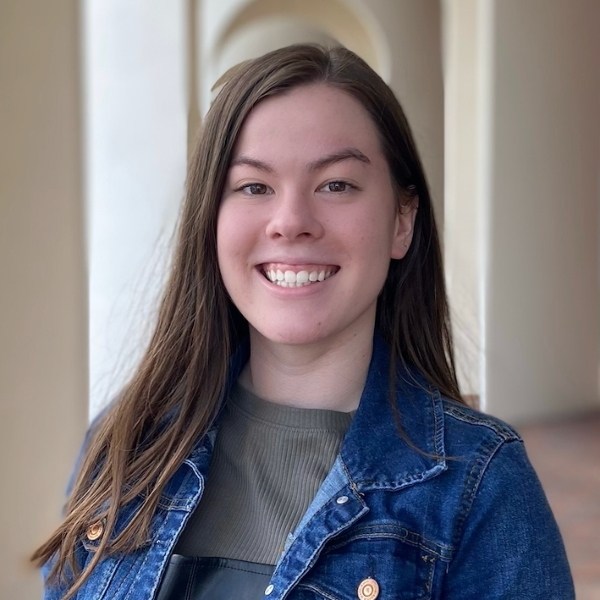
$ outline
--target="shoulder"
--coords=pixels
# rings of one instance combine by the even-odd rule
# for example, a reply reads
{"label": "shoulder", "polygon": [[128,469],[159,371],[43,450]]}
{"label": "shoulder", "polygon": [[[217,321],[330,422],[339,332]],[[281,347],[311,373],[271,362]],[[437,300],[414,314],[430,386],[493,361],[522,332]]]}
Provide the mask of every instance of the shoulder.
{"label": "shoulder", "polygon": [[522,438],[514,428],[502,420],[451,400],[440,398],[444,417],[444,451],[449,476],[452,472],[460,481],[462,490],[461,509],[463,516],[485,499],[491,501],[495,495],[504,496],[507,489],[520,488],[526,497],[528,490],[540,488],[539,480],[529,460]]}
{"label": "shoulder", "polygon": [[542,526],[554,526],[553,518],[538,477],[528,457],[522,438],[513,427],[502,420],[451,400],[441,398],[444,417],[444,438],[447,473],[451,480],[459,484],[456,489],[457,513],[458,517],[454,540],[457,546],[465,531],[486,519],[490,519],[497,526],[518,528],[521,522],[525,531],[533,521]]}
{"label": "shoulder", "polygon": [[477,431],[481,434],[486,433],[495,435],[506,441],[522,440],[515,428],[501,419],[480,411],[465,404],[443,397],[440,398],[448,427],[462,429],[470,431]]}
{"label": "shoulder", "polygon": [[446,448],[447,474],[454,483],[458,482],[452,534],[453,558],[449,566],[446,584],[447,597],[480,598],[482,582],[486,582],[489,598],[517,597],[522,598],[546,597],[557,598],[573,598],[572,582],[561,536],[541,484],[528,458],[522,439],[515,429],[501,420],[450,400],[442,399]]}

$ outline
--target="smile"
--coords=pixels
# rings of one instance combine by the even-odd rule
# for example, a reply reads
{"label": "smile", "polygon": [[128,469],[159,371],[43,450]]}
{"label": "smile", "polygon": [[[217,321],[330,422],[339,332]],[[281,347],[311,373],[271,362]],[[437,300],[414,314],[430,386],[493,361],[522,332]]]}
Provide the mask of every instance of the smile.
{"label": "smile", "polygon": [[289,267],[284,269],[278,268],[274,265],[267,264],[262,266],[261,270],[266,278],[273,283],[281,287],[302,287],[325,281],[336,273],[340,267],[332,266],[312,266],[308,268],[297,270],[291,270]]}

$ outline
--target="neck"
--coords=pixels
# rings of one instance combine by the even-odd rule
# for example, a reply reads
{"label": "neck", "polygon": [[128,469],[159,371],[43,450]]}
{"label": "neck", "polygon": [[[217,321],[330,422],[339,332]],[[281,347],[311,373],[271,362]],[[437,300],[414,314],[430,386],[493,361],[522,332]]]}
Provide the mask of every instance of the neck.
{"label": "neck", "polygon": [[327,345],[285,345],[273,343],[251,330],[250,335],[250,359],[240,377],[241,384],[258,396],[275,403],[302,408],[315,408],[349,412],[355,410],[358,406],[365,383],[372,353],[373,341],[372,330],[366,335],[359,335],[343,341],[337,339],[335,344]]}

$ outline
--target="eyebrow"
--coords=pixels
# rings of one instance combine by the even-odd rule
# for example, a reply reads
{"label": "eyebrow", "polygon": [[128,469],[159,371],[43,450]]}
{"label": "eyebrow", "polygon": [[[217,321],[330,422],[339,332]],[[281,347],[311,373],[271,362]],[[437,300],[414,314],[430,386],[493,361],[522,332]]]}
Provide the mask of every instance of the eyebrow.
{"label": "eyebrow", "polygon": [[[317,171],[336,163],[351,159],[357,160],[365,164],[371,164],[370,160],[366,155],[356,148],[348,147],[332,153],[309,163],[308,168],[311,171]],[[242,165],[247,165],[268,173],[274,172],[274,169],[269,164],[245,155],[240,155],[232,160],[231,167]]]}
{"label": "eyebrow", "polygon": [[244,165],[256,168],[256,169],[270,173],[274,171],[271,166],[264,162],[244,155],[240,155],[232,160],[231,163],[230,168],[241,165]]}
{"label": "eyebrow", "polygon": [[351,159],[355,159],[366,164],[371,164],[370,160],[366,155],[356,148],[349,147],[335,152],[309,163],[309,170],[314,171],[319,170],[336,163]]}

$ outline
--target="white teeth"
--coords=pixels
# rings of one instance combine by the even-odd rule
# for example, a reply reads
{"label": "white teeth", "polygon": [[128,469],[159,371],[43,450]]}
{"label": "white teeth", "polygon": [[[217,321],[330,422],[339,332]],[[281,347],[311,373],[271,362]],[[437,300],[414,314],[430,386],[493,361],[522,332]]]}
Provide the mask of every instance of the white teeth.
{"label": "white teeth", "polygon": [[309,281],[309,275],[307,271],[300,271],[296,276],[296,283],[299,284],[303,284]]}
{"label": "white teeth", "polygon": [[309,271],[304,270],[297,272],[290,270],[282,271],[278,269],[269,269],[264,271],[265,276],[272,282],[282,287],[302,287],[317,282],[321,282],[332,276],[336,271],[332,269],[317,271]]}

